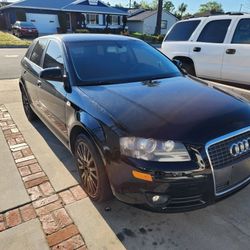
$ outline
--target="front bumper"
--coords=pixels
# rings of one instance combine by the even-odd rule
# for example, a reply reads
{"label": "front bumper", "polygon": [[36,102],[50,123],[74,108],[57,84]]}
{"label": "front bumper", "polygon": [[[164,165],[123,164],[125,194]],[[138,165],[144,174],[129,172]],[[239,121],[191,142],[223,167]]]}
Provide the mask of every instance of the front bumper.
{"label": "front bumper", "polygon": [[[152,163],[152,169],[145,165],[151,164],[138,160],[120,160],[115,162],[110,163],[108,171],[111,185],[114,195],[120,200],[126,203],[132,204],[142,208],[160,212],[182,212],[202,208],[213,203],[218,200],[238,190],[250,182],[248,181],[240,183],[237,187],[223,195],[219,196],[215,195],[213,174],[209,165],[201,171],[194,169],[195,164],[191,162],[186,164],[186,168],[183,172],[179,170],[184,169],[183,166],[179,169],[177,164],[170,163],[166,163],[164,168],[171,171],[163,171],[163,165],[158,170],[155,166],[161,163]],[[132,174],[132,170],[135,170],[151,174],[153,181],[146,181],[135,178]],[[154,202],[158,195],[160,201]]]}

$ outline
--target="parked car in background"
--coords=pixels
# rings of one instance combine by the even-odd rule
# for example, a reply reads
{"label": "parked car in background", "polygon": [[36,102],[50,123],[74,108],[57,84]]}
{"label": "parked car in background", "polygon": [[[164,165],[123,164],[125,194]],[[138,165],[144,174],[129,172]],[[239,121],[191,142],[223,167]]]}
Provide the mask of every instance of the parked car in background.
{"label": "parked car in background", "polygon": [[32,22],[16,21],[14,25],[12,27],[12,34],[20,38],[23,37],[34,37],[34,38],[38,37],[38,31]]}
{"label": "parked car in background", "polygon": [[195,81],[186,76],[163,54],[143,41],[123,36],[84,34],[57,35],[38,38],[33,42],[22,61],[22,72],[20,84],[24,109],[28,119],[33,120],[37,115],[74,155],[83,188],[93,201],[103,201],[110,198],[113,194],[122,201],[160,211],[178,211],[199,208],[208,205],[242,187],[250,182],[250,105],[241,98],[214,88],[203,82]]}
{"label": "parked car in background", "polygon": [[200,18],[191,18],[187,20],[181,21],[175,24],[166,36],[162,44],[162,50],[169,58],[180,60],[188,73],[204,78],[222,81],[250,85],[250,72],[249,68],[250,62],[250,14],[234,13],[230,13],[225,15],[204,17]]}

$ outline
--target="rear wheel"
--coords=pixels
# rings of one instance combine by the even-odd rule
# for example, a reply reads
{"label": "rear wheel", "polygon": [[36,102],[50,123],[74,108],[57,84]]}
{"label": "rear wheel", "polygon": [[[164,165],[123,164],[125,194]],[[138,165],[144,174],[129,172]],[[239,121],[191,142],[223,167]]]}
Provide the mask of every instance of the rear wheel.
{"label": "rear wheel", "polygon": [[75,153],[74,151],[75,159],[76,163],[81,180],[82,187],[88,195],[93,201],[97,201],[99,202],[108,200],[112,197],[112,193],[106,172],[105,167],[99,153],[96,148],[90,140],[83,134],[79,134],[76,139],[74,145]]}
{"label": "rear wheel", "polygon": [[24,111],[29,121],[33,121],[36,120],[37,117],[33,110],[31,109],[30,105],[29,100],[25,92],[23,90],[21,91],[22,95],[22,100]]}

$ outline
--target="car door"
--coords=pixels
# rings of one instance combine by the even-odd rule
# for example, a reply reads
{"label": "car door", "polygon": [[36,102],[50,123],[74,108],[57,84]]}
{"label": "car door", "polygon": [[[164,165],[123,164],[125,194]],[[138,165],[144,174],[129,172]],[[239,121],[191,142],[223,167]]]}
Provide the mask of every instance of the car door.
{"label": "car door", "polygon": [[250,61],[250,18],[243,18],[238,21],[235,31],[232,36],[231,43],[226,45],[224,52],[224,57],[222,69],[222,80],[225,81],[236,82],[234,83],[250,84],[250,73],[249,69]]}
{"label": "car door", "polygon": [[231,19],[220,19],[218,20],[214,20],[210,21],[206,24],[202,30],[193,46],[190,51],[191,57],[193,59],[195,66],[196,75],[200,77],[215,79],[221,79],[221,71],[224,51],[225,49],[225,44],[223,43],[227,34],[231,21]]}
{"label": "car door", "polygon": [[[39,108],[42,115],[46,123],[50,128],[59,138],[61,140],[65,143],[67,143],[67,139],[68,137],[66,124],[65,120],[65,107],[67,99],[66,100],[67,93],[65,90],[63,81],[57,81],[47,80],[40,78],[40,87],[38,91],[38,96]],[[64,73],[64,68],[63,51],[60,43],[55,40],[50,40],[44,56],[43,69],[56,67],[60,67]]]}
{"label": "car door", "polygon": [[22,76],[24,80],[26,89],[29,97],[31,106],[38,111],[38,98],[39,80],[39,76],[41,69],[42,71],[41,64],[41,59],[45,50],[48,40],[46,39],[39,39],[35,44],[30,47],[30,49],[22,61],[22,65],[23,67],[22,72]]}

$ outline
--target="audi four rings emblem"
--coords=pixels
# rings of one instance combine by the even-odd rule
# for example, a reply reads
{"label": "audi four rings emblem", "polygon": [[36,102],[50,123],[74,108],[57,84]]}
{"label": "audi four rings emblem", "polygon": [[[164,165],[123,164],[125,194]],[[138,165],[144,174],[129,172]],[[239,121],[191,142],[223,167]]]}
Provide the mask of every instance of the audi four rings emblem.
{"label": "audi four rings emblem", "polygon": [[250,138],[246,138],[248,139],[245,139],[236,143],[233,143],[230,147],[230,154],[235,157],[247,152],[250,151],[250,143],[249,145]]}

